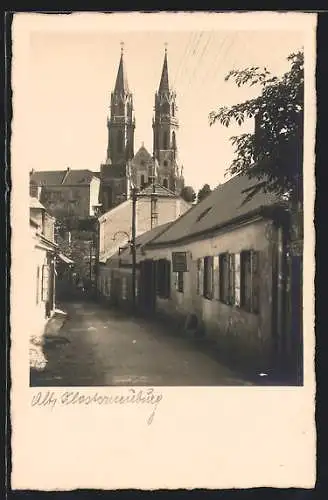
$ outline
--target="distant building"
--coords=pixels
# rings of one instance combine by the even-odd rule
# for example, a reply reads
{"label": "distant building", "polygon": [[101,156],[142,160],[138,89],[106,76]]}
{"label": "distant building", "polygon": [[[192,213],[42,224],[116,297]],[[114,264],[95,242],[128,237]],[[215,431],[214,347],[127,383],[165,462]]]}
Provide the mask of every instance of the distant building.
{"label": "distant building", "polygon": [[[191,208],[191,205],[174,193],[159,185],[155,184],[154,187],[150,185],[143,189],[138,195],[138,199],[136,205],[136,232],[137,236],[142,234],[151,229],[152,225],[161,225],[165,223],[174,221]],[[132,212],[132,200],[129,199],[99,217],[99,262],[104,263],[123,246],[127,243],[131,236]],[[151,199],[155,194],[155,207],[153,215],[153,222],[151,219]]]}
{"label": "distant building", "polygon": [[122,51],[114,90],[111,95],[110,115],[108,119],[108,143],[106,159],[105,163],[101,165],[101,198],[102,208],[105,212],[127,200],[130,194],[132,176],[138,189],[142,189],[149,181],[149,177],[154,177],[156,183],[179,195],[184,184],[183,169],[180,165],[178,158],[177,134],[179,126],[177,113],[176,94],[171,88],[169,83],[167,53],[165,54],[161,78],[158,91],[155,95],[155,111],[152,125],[153,129],[153,155],[151,156],[143,145],[134,156],[134,140],[135,120],[133,104],[133,95],[129,87],[124,59]]}
{"label": "distant building", "polygon": [[99,175],[89,170],[74,170],[67,168],[66,170],[58,171],[30,171],[30,195],[34,196],[44,204],[48,211],[56,217],[92,217],[96,215],[99,208],[99,198],[100,182]]}
{"label": "distant building", "polygon": [[94,282],[97,251],[98,233],[98,223],[97,216],[99,211],[100,173],[87,170],[73,170],[69,168],[64,171],[30,171],[30,195],[35,196],[46,208],[48,212],[56,218],[55,233],[55,239],[61,251],[73,260],[78,276],[86,282]]}

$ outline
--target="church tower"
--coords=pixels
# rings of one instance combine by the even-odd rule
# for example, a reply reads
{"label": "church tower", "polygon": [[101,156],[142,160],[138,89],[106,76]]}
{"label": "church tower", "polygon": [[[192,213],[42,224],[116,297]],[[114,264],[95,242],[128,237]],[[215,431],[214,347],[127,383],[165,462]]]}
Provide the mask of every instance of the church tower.
{"label": "church tower", "polygon": [[101,195],[102,211],[104,212],[125,201],[129,195],[129,163],[134,155],[134,136],[135,122],[133,104],[133,95],[129,89],[124,59],[123,48],[123,44],[121,44],[121,55],[114,90],[111,94],[110,105],[110,114],[107,121],[108,135],[108,144],[105,164],[101,164]]}
{"label": "church tower", "polygon": [[111,95],[110,117],[107,124],[108,128],[108,137],[107,162],[115,165],[122,164],[133,158],[134,154],[134,136],[135,122],[133,106],[133,96],[129,89],[123,54],[123,45],[121,49],[121,54],[117,76],[114,90]]}
{"label": "church tower", "polygon": [[155,102],[153,122],[153,150],[155,158],[158,163],[158,180],[160,184],[174,192],[179,193],[183,186],[182,172],[178,165],[178,157],[177,134],[179,128],[179,124],[177,114],[176,94],[170,86],[169,81],[167,53],[166,47],[161,77],[158,91],[155,95]]}

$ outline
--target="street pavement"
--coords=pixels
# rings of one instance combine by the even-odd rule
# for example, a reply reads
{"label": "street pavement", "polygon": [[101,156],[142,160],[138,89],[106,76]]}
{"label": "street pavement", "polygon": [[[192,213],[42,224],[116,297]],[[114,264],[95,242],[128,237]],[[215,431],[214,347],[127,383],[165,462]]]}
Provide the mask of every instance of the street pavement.
{"label": "street pavement", "polygon": [[89,302],[64,304],[61,308],[68,312],[67,320],[60,331],[47,340],[43,349],[47,363],[42,370],[31,370],[31,386],[201,386],[234,386],[251,384],[223,365],[207,352],[189,339],[174,333],[165,325],[141,318],[134,318],[119,311],[111,309]]}

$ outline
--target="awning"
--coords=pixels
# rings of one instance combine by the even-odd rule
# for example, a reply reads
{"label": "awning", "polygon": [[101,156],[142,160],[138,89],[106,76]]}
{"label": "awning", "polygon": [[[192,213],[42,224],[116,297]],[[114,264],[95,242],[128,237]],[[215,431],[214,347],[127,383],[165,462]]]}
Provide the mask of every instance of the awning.
{"label": "awning", "polygon": [[64,255],[60,253],[57,255],[60,260],[65,263],[69,264],[73,264],[75,262]]}

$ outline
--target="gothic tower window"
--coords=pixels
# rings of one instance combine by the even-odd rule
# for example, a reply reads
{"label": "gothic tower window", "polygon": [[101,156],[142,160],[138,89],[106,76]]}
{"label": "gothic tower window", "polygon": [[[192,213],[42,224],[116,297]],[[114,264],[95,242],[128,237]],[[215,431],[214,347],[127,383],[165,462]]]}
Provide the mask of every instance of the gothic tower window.
{"label": "gothic tower window", "polygon": [[118,114],[119,116],[123,116],[124,114],[124,104],[121,100],[118,105]]}
{"label": "gothic tower window", "polygon": [[145,177],[142,173],[141,178],[141,187],[144,187],[145,183]]}
{"label": "gothic tower window", "polygon": [[168,188],[168,180],[165,178],[163,181],[163,186],[166,188]]}
{"label": "gothic tower window", "polygon": [[123,132],[122,130],[118,130],[117,137],[117,149],[118,153],[122,153],[124,148],[123,147],[123,140],[124,142]]}
{"label": "gothic tower window", "polygon": [[168,141],[168,132],[166,131],[164,131],[163,136],[163,149],[166,150],[169,148]]}
{"label": "gothic tower window", "polygon": [[173,103],[172,105],[172,115],[174,118],[175,114],[175,108]]}
{"label": "gothic tower window", "polygon": [[174,130],[172,133],[172,147],[175,151],[176,149],[176,138]]}

